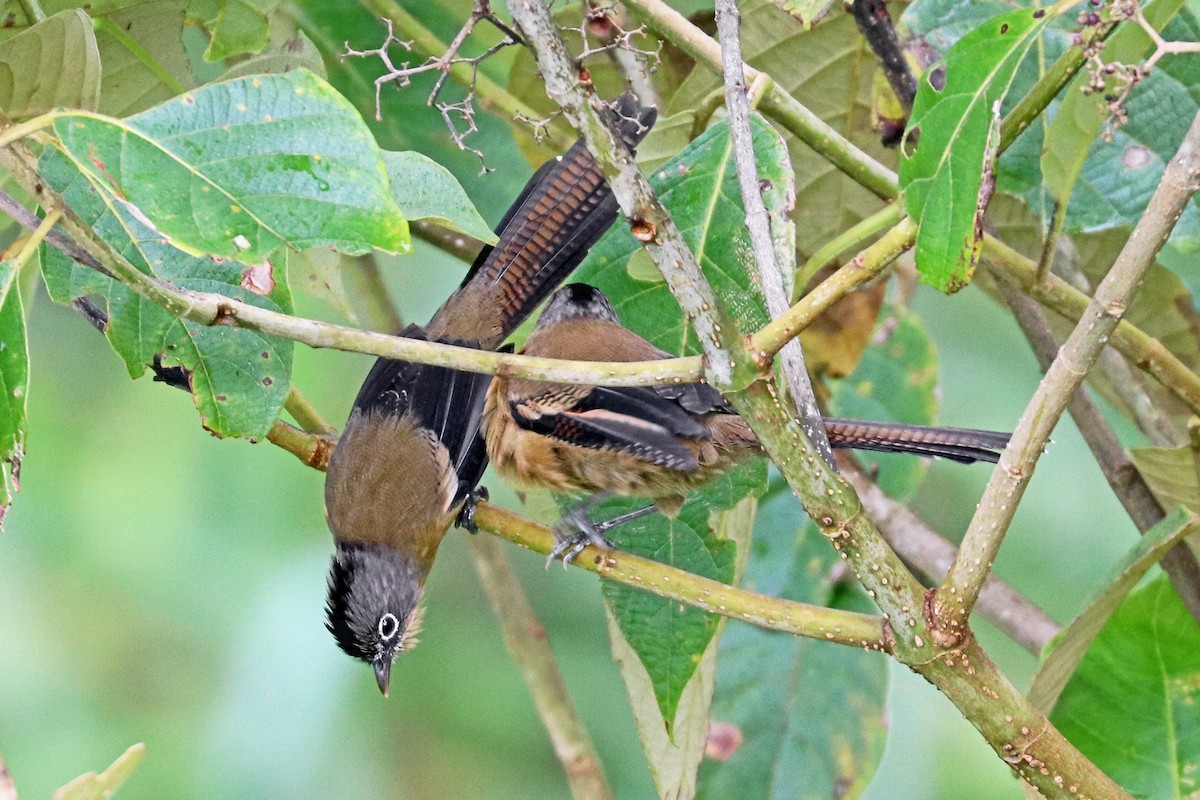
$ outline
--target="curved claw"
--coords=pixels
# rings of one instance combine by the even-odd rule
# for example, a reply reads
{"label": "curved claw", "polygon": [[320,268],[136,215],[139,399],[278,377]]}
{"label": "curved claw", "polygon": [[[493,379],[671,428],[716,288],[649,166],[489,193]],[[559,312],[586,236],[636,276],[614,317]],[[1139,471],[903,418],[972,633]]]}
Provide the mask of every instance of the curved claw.
{"label": "curved claw", "polygon": [[489,500],[489,490],[484,486],[479,486],[467,493],[463,506],[455,520],[454,526],[463,528],[472,534],[478,533],[478,528],[474,521],[477,502]]}
{"label": "curved claw", "polygon": [[554,527],[557,543],[547,556],[545,567],[549,568],[550,564],[561,557],[564,569],[581,554],[587,546],[592,545],[604,550],[613,550],[617,547],[601,533],[582,511],[576,510],[564,515]]}

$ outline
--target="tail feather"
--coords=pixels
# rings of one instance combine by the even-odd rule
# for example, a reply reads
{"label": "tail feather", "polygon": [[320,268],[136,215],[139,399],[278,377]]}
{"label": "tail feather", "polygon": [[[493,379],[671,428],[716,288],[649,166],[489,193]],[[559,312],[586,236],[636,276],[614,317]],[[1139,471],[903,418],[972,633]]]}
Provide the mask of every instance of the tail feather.
{"label": "tail feather", "polygon": [[[595,161],[582,142],[577,142],[562,156],[540,167],[497,228],[500,242],[480,254],[458,290],[439,310],[429,326],[434,335],[478,339],[484,349],[494,349],[552,292],[583,259],[589,249],[617,218],[618,206]],[[627,92],[609,108],[609,117],[631,149],[647,134],[658,112],[652,108],[639,108],[635,98]]]}
{"label": "tail feather", "polygon": [[1001,451],[1007,446],[1010,437],[1007,433],[968,429],[906,425],[898,423],[876,422],[831,418],[826,418],[824,422],[832,447],[875,451],[903,453],[932,457],[941,457],[964,463],[972,463],[978,461],[997,462]]}

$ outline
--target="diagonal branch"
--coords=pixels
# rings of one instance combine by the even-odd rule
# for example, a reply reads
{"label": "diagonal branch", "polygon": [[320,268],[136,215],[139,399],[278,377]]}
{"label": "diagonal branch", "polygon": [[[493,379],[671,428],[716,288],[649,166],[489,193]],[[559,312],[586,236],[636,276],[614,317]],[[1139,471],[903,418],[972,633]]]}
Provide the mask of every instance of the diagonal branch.
{"label": "diagonal branch", "polygon": [[[735,0],[716,0],[716,19],[722,46],[726,103],[736,169],[745,212],[745,218],[761,285],[771,318],[778,319],[786,313],[789,304],[770,228],[770,220],[761,194],[749,122],[749,109],[740,43],[740,17]],[[780,349],[782,370],[798,412],[802,428],[826,462],[836,469],[831,449],[798,337],[792,338]],[[787,245],[791,248],[793,236],[787,235]]]}
{"label": "diagonal branch", "polygon": [[1184,207],[1200,184],[1200,118],[1198,114],[1169,164],[1153,197],[1107,276],[1101,281],[1087,310],[1055,359],[1028,405],[982,496],[976,513],[964,537],[960,552],[935,598],[932,625],[949,642],[956,642],[965,630],[967,620],[1042,451],[1074,391],[1090,371],[1128,307],[1141,280],[1169,236]]}

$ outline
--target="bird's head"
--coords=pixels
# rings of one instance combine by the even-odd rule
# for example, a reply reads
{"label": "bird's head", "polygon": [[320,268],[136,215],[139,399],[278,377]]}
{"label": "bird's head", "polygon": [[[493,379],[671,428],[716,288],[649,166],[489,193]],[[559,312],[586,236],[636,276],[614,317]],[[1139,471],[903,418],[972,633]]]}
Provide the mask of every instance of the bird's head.
{"label": "bird's head", "polygon": [[344,652],[371,665],[382,693],[387,697],[393,660],[396,654],[416,646],[423,610],[419,603],[422,593],[424,574],[414,561],[385,546],[355,543],[339,543],[333,559],[328,581],[327,616],[326,626]]}
{"label": "bird's head", "polygon": [[538,320],[537,327],[543,328],[572,319],[602,320],[619,324],[619,319],[609,300],[599,289],[584,283],[572,283],[564,286],[555,292]]}

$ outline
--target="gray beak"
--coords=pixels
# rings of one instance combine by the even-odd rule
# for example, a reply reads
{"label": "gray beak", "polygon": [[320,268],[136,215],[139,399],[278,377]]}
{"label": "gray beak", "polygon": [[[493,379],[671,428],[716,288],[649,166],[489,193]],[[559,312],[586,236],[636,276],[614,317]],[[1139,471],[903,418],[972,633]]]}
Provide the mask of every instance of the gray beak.
{"label": "gray beak", "polygon": [[388,696],[389,692],[390,674],[392,663],[391,659],[386,657],[373,661],[373,667],[379,688],[384,697]]}

